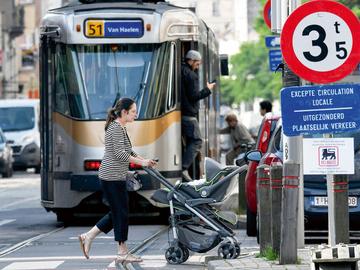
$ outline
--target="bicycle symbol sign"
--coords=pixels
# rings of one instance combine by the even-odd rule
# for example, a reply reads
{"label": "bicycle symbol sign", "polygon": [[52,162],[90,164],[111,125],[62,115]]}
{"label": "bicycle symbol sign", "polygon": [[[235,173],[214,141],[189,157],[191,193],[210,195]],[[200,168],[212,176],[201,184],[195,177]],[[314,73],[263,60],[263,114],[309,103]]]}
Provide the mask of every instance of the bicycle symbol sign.
{"label": "bicycle symbol sign", "polygon": [[334,82],[343,78],[351,73],[357,65],[360,59],[360,25],[359,21],[352,11],[345,6],[334,1],[322,0],[317,0],[304,4],[294,11],[285,22],[281,36],[281,47],[283,54],[284,60],[295,73],[304,79],[316,83],[327,83]]}

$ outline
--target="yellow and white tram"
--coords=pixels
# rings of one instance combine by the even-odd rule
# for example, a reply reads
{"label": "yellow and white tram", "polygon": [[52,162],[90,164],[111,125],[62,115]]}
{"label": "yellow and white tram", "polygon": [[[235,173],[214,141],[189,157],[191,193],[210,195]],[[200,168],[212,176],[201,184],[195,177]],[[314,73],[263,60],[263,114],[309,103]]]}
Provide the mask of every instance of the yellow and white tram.
{"label": "yellow and white tram", "polygon": [[[164,176],[175,181],[181,177],[181,164],[182,142],[181,138],[180,67],[185,54],[190,49],[198,49],[203,56],[203,63],[199,72],[201,89],[206,84],[206,80],[218,78],[220,71],[220,61],[218,53],[218,44],[212,31],[190,10],[177,7],[161,1],[93,1],[75,1],[67,6],[48,11],[41,24],[40,73],[41,89],[41,196],[42,204],[47,210],[54,211],[60,220],[65,219],[75,212],[83,212],[89,209],[92,214],[97,209],[88,205],[101,205],[100,187],[97,176],[97,172],[104,150],[104,125],[108,109],[121,97],[131,97],[135,99],[138,107],[138,119],[128,129],[135,151],[149,158],[156,157],[160,159],[158,168]],[[204,139],[202,156],[208,156],[218,159],[219,155],[217,134],[220,90],[218,85],[213,94],[201,103],[199,119]],[[149,213],[149,205],[157,206],[150,198],[154,190],[159,188],[159,183],[142,173],[143,189],[131,195],[130,203],[137,205],[140,212]]]}

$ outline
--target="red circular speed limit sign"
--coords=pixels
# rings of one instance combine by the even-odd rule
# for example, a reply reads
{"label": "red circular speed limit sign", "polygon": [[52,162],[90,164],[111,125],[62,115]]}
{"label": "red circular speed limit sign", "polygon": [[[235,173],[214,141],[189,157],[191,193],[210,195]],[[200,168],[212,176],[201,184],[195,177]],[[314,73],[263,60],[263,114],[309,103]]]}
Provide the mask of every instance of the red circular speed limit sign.
{"label": "red circular speed limit sign", "polygon": [[343,78],[352,72],[360,60],[360,22],[350,9],[343,5],[334,1],[324,0],[315,0],[302,5],[298,8],[289,16],[284,25],[281,35],[281,48],[284,59],[292,71],[302,78],[315,83],[327,83],[334,82]]}
{"label": "red circular speed limit sign", "polygon": [[263,10],[263,14],[264,20],[267,26],[271,29],[271,0],[268,0],[265,5]]}

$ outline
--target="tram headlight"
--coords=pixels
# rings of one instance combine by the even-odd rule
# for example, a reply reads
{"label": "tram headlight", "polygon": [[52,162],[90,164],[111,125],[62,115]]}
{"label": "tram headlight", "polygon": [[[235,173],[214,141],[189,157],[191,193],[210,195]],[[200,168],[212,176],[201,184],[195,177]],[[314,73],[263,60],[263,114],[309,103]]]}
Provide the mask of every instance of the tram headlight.
{"label": "tram headlight", "polygon": [[101,160],[85,160],[84,163],[84,167],[85,171],[98,171],[101,164]]}

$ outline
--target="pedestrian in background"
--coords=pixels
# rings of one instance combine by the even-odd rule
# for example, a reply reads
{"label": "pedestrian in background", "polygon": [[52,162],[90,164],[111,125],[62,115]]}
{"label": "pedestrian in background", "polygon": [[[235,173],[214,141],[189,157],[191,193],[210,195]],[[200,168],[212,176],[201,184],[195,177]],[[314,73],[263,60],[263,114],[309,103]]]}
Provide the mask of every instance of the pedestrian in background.
{"label": "pedestrian in background", "polygon": [[207,87],[199,91],[199,77],[197,72],[201,63],[201,54],[197,51],[193,50],[189,50],[185,57],[185,62],[181,68],[181,99],[182,117],[181,121],[182,129],[182,136],[186,144],[183,150],[182,161],[183,178],[186,180],[191,180],[188,170],[196,156],[201,149],[202,141],[198,120],[199,106],[199,101],[209,96],[215,85],[215,83],[207,83]]}
{"label": "pedestrian in background", "polygon": [[131,262],[142,262],[141,258],[130,253],[126,244],[128,237],[128,194],[126,182],[126,178],[130,162],[143,166],[151,167],[157,165],[154,160],[142,158],[132,150],[132,145],[127,133],[126,124],[134,121],[137,116],[137,110],[135,102],[131,99],[127,98],[123,98],[118,100],[114,108],[109,110],[105,126],[105,152],[99,170],[99,177],[103,193],[110,206],[110,212],[106,215],[91,229],[87,232],[79,236],[80,245],[85,257],[89,260],[89,253],[92,242],[99,233],[104,232],[106,234],[114,228],[114,237],[116,242],[118,242],[118,249],[116,263]]}
{"label": "pedestrian in background", "polygon": [[260,112],[261,116],[264,116],[266,113],[271,112],[272,112],[272,103],[268,100],[264,100],[259,103],[260,108]]}
{"label": "pedestrian in background", "polygon": [[237,116],[233,113],[229,113],[225,119],[228,125],[229,126],[220,130],[220,134],[230,134],[232,144],[232,148],[226,155],[226,165],[234,165],[234,160],[237,156],[243,152],[247,151],[247,147],[243,147],[243,145],[253,144],[255,143],[251,135],[247,129],[243,124],[238,121]]}

